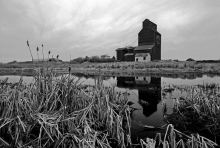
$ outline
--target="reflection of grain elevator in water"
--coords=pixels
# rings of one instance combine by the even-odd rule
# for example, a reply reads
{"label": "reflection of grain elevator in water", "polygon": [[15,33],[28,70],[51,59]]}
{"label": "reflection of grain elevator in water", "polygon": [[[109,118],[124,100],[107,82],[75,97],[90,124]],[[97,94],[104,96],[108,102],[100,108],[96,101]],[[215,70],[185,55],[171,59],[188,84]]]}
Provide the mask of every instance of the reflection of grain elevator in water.
{"label": "reflection of grain elevator in water", "polygon": [[139,104],[143,107],[143,114],[147,117],[151,115],[155,112],[157,111],[157,105],[161,100],[161,78],[159,77],[149,77],[145,76],[147,77],[117,77],[117,87],[122,88],[137,89],[138,91]]}
{"label": "reflection of grain elevator in water", "polygon": [[157,25],[149,20],[147,19],[143,21],[143,26],[141,30],[138,34],[138,46],[136,47],[129,46],[129,47],[120,48],[116,49],[116,55],[117,61],[128,61],[145,62],[157,60],[161,60],[161,35],[157,30]]}

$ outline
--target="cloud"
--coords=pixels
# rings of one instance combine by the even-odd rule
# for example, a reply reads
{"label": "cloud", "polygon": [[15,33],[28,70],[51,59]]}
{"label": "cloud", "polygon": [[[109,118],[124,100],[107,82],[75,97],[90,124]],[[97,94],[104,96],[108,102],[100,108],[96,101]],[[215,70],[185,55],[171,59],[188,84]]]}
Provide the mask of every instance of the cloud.
{"label": "cloud", "polygon": [[[213,34],[219,26],[219,22],[217,18],[220,12],[218,8],[218,2],[214,1],[208,2],[204,0],[186,1],[177,0],[173,1],[166,0],[162,1],[122,0],[118,1],[108,0],[85,0],[81,1],[65,0],[36,0],[22,1],[9,0],[5,1],[0,1],[0,52],[2,61],[9,61],[14,60],[13,53],[19,50],[17,60],[29,60],[25,42],[28,39],[33,50],[44,42],[45,52],[50,50],[55,54],[60,54],[61,59],[68,59],[71,52],[73,58],[94,55],[98,55],[104,52],[113,56],[116,48],[126,46],[131,44],[137,39],[138,33],[142,27],[142,21],[147,18],[154,22],[158,25],[158,30],[162,35],[162,57],[169,57],[168,51],[180,51],[182,46],[188,43],[192,45],[190,48],[199,48],[190,41],[194,41],[198,44],[211,36],[219,37],[218,33]],[[133,45],[137,45],[136,41]]]}
{"label": "cloud", "polygon": [[191,23],[192,15],[192,14],[188,12],[187,14],[185,11],[176,9],[177,10],[173,9],[175,10],[170,10],[159,15],[161,16],[158,17],[159,23],[160,24],[162,24],[161,28],[164,28],[168,30],[174,30],[178,28],[184,26],[182,27],[186,26]]}

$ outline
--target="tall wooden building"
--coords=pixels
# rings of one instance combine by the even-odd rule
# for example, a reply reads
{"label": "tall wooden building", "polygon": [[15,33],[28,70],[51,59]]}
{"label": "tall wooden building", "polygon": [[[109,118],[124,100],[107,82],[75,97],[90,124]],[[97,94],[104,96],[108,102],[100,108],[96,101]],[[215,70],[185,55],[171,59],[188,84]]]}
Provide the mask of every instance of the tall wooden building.
{"label": "tall wooden building", "polygon": [[[157,30],[157,25],[149,20],[147,19],[146,18],[143,22],[143,26],[141,30],[138,34],[138,46],[129,50],[125,48],[120,48],[116,50],[116,56],[118,61],[146,61],[146,62],[150,60],[151,61],[157,60],[161,60],[161,35]],[[150,57],[145,57],[148,56]]]}
{"label": "tall wooden building", "polygon": [[138,53],[149,53],[151,57],[151,61],[156,60],[161,60],[161,35],[157,30],[157,25],[149,20],[147,19],[143,21],[143,26],[142,30],[138,33],[138,45],[134,50],[134,54],[136,55]]}

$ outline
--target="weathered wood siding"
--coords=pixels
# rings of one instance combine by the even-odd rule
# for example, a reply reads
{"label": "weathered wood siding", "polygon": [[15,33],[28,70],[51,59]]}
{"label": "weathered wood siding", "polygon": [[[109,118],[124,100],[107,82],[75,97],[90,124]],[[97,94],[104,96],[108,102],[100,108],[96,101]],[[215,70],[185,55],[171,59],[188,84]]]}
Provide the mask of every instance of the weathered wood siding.
{"label": "weathered wood siding", "polygon": [[118,61],[124,61],[124,54],[127,52],[124,50],[117,50],[116,53],[116,57]]}
{"label": "weathered wood siding", "polygon": [[134,61],[135,57],[134,55],[128,55],[130,56],[126,56],[124,57],[125,61]]}
{"label": "weathered wood siding", "polygon": [[138,44],[139,46],[144,45],[150,45],[155,43],[155,31],[151,29],[142,29],[138,34]]}
{"label": "weathered wood siding", "polygon": [[[152,60],[161,60],[161,34],[157,32],[155,32],[155,42],[154,47],[152,51],[152,58],[153,56]],[[160,39],[159,44],[157,40],[157,39],[157,35]]]}

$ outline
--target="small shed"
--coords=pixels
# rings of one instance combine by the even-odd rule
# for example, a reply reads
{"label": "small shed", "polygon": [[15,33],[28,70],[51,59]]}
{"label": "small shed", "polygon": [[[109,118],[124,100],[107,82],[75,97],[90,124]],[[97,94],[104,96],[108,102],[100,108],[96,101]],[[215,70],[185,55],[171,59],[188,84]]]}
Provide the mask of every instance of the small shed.
{"label": "small shed", "polygon": [[135,61],[138,62],[147,62],[151,61],[151,57],[149,53],[137,53],[135,56]]}

